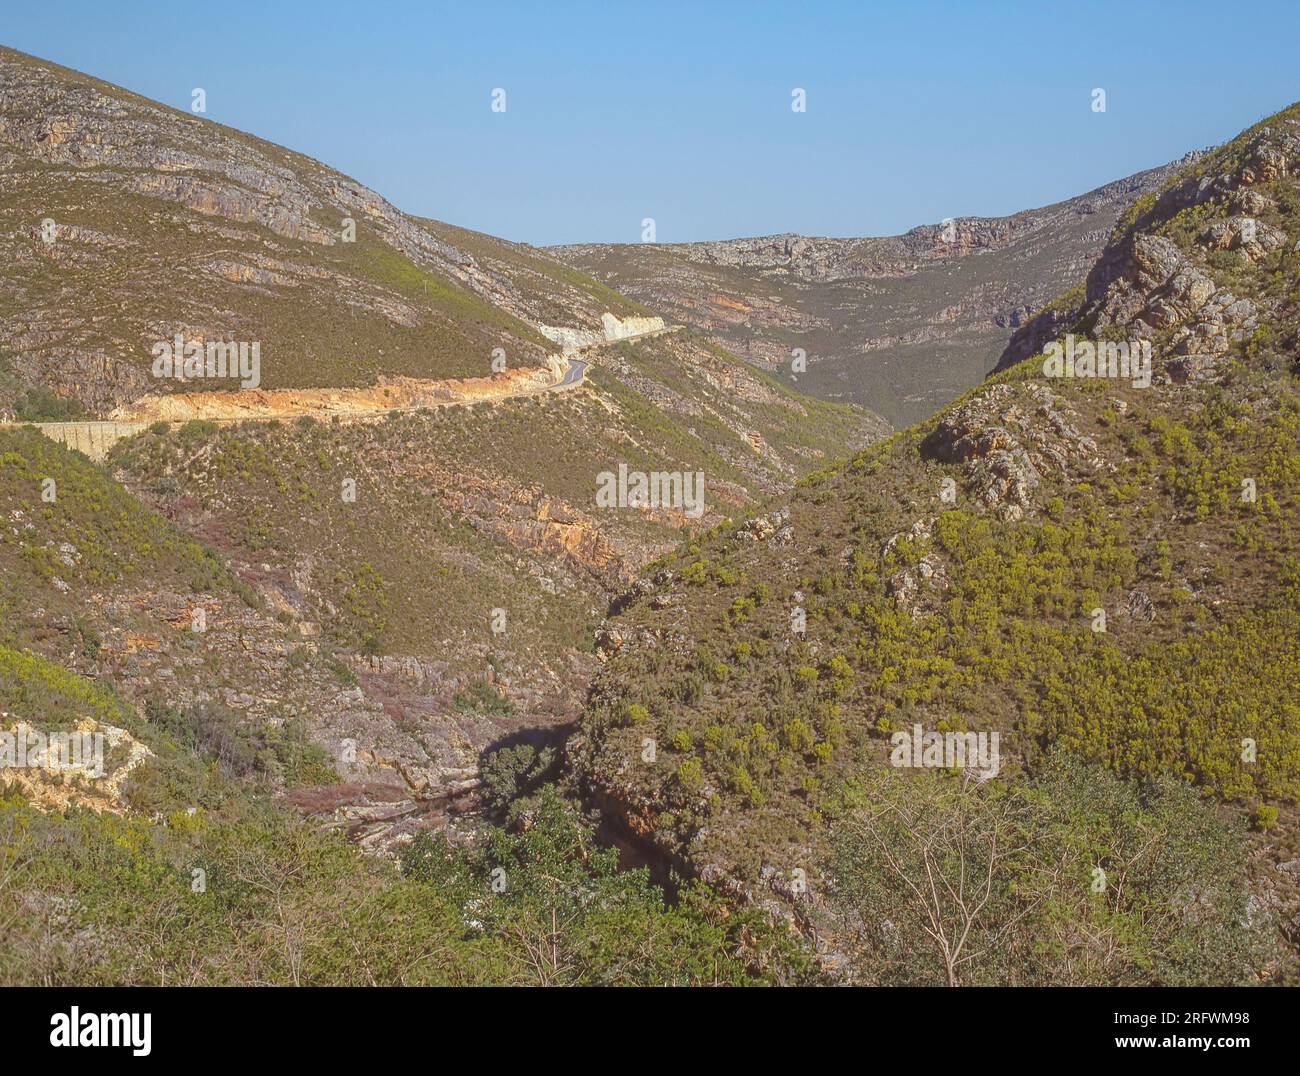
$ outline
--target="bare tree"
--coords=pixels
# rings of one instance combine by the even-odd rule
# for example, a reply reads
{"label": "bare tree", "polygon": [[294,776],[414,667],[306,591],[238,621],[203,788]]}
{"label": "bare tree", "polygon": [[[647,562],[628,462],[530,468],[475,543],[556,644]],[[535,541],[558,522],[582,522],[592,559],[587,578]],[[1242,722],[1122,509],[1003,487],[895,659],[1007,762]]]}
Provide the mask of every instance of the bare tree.
{"label": "bare tree", "polygon": [[[987,789],[968,780],[928,788],[925,795],[891,795],[864,808],[845,822],[839,873],[842,885],[851,888],[859,910],[885,911],[884,930],[880,932],[886,948],[906,951],[906,930],[915,926],[938,962],[948,986],[960,985],[964,969],[996,948],[1043,901],[1041,894],[1008,909],[1008,879],[1027,849],[1024,805],[1014,798],[995,795]],[[915,791],[920,792],[919,782],[909,781]]]}

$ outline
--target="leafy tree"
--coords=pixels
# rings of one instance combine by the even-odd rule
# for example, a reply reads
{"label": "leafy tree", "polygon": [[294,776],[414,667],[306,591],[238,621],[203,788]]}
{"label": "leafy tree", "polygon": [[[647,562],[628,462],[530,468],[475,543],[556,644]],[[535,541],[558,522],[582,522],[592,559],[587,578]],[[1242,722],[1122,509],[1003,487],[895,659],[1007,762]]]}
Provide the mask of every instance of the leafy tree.
{"label": "leafy tree", "polygon": [[486,797],[490,808],[499,816],[515,817],[522,806],[519,802],[540,785],[555,768],[557,756],[553,747],[547,746],[539,749],[530,744],[523,743],[502,748],[488,755],[480,768]]}
{"label": "leafy tree", "polygon": [[441,834],[423,833],[401,853],[405,877],[427,882],[460,905],[464,922],[473,934],[501,938],[523,965],[527,981],[539,984],[672,985],[808,981],[812,974],[804,946],[761,911],[728,909],[706,886],[688,886],[672,906],[644,869],[619,870],[619,851],[597,844],[594,826],[574,809],[553,785],[543,786],[525,823],[514,829],[494,829],[472,850],[453,849]]}

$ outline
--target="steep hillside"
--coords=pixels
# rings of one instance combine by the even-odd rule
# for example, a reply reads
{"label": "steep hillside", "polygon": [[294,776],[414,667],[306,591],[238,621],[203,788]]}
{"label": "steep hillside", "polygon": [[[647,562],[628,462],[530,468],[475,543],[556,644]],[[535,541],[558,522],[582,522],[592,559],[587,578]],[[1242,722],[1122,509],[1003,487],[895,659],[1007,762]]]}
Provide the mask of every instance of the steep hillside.
{"label": "steep hillside", "polygon": [[[601,665],[570,760],[594,799],[621,816],[625,831],[684,869],[794,910],[838,960],[866,960],[879,976],[893,941],[852,926],[878,922],[885,909],[841,900],[845,855],[870,858],[922,832],[941,844],[950,829],[908,828],[916,817],[1012,817],[1021,780],[1048,781],[1048,760],[1064,750],[1134,781],[1170,779],[1253,827],[1250,912],[1232,912],[1244,924],[1274,914],[1291,946],[1300,938],[1300,815],[1300,547],[1296,528],[1300,494],[1300,107],[1291,107],[1196,163],[1126,213],[1079,294],[1057,303],[1080,364],[1064,377],[1040,355],[1010,367],[935,416],[810,479],[750,522],[719,528],[663,562],[621,600],[597,643]],[[1158,889],[1100,887],[1090,899],[1087,857],[1046,896],[1007,876],[1006,929],[1028,915],[1046,939],[1060,926],[1035,918],[1049,904],[1093,922],[1063,943],[1068,981],[1181,981],[1174,963],[1088,974],[1095,939],[1125,921],[1144,937],[1153,922],[1140,908]],[[899,732],[999,734],[999,778],[959,797],[971,815],[919,777],[883,785]],[[1149,344],[1151,367],[1088,377],[1083,348],[1124,342],[1135,363]],[[1195,877],[1229,878],[1243,863],[1209,866],[1170,838],[1167,865]],[[1102,837],[1091,862],[1112,871],[1130,854]],[[1216,975],[1262,977],[1264,965],[1241,963]],[[1184,888],[1168,920],[1191,928]],[[1043,819],[1037,840],[1049,848],[1060,822]]]}
{"label": "steep hillside", "polygon": [[[553,249],[560,258],[672,318],[701,329],[719,344],[803,390],[822,397],[857,402],[900,426],[921,420],[975,384],[993,368],[1012,334],[1053,297],[1083,278],[1120,215],[1134,199],[1160,186],[1179,165],[1149,170],[1062,203],[1001,218],[965,218],[916,228],[898,237],[845,239],[784,235],[691,244],[577,245]],[[791,371],[793,348],[805,351],[806,374]]]}
{"label": "steep hillside", "polygon": [[[243,342],[260,344],[262,388],[373,385],[382,375],[440,379],[490,375],[497,347],[510,369],[540,365],[555,347],[536,327],[545,322],[599,328],[601,313],[641,312],[638,306],[541,253],[406,215],[354,180],[302,155],[66,69],[0,47],[0,252],[7,284],[0,298],[0,410],[51,418],[82,408],[101,415],[144,394],[213,389],[211,381],[156,380],[151,373],[157,343]],[[65,401],[54,416],[39,413],[51,394]]]}
{"label": "steep hillside", "polygon": [[[577,715],[586,686],[594,630],[610,599],[646,562],[678,545],[683,533],[708,527],[779,489],[827,458],[827,447],[860,438],[860,415],[819,401],[800,406],[735,362],[690,340],[672,336],[592,353],[591,388],[506,402],[398,414],[380,422],[299,421],[222,427],[193,423],[174,432],[159,428],[119,445],[110,461],[122,482],[215,550],[301,635],[296,659],[304,672],[344,662],[382,714],[342,706],[320,711],[309,723],[314,738],[338,755],[350,739],[373,761],[357,770],[387,773],[407,796],[473,781],[479,751],[518,729],[546,729]],[[704,502],[698,518],[680,508],[604,510],[596,501],[598,476],[623,464],[633,470],[704,473]],[[282,690],[265,671],[251,669],[246,689],[255,697],[274,697]]]}
{"label": "steep hillside", "polygon": [[655,312],[572,267],[545,250],[437,221],[419,218],[418,223],[436,238],[474,258],[477,263],[496,278],[511,281],[526,304],[529,320],[552,325],[566,325],[576,312],[587,323],[598,320],[599,313],[607,310],[620,317],[647,315]]}

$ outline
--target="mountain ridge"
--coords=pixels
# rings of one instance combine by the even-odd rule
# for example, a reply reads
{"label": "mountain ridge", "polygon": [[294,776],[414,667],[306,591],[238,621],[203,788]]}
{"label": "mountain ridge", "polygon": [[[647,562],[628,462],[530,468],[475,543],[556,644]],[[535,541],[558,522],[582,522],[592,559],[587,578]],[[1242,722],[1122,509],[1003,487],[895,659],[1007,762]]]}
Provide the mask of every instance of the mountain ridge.
{"label": "mountain ridge", "polygon": [[[886,237],[809,237],[793,234],[682,244],[572,244],[550,248],[557,256],[702,332],[737,355],[814,395],[857,402],[901,427],[923,418],[979,381],[995,365],[1014,332],[1059,293],[1081,280],[1125,206],[1199,156],[1199,150],[1175,162],[1117,180],[1070,199],[1002,217],[963,217]],[[793,369],[792,356],[800,348],[806,373]]]}
{"label": "mountain ridge", "polygon": [[[249,339],[260,343],[264,382],[270,389],[370,385],[382,375],[433,378],[488,376],[500,367],[544,366],[555,347],[536,326],[559,314],[586,328],[599,326],[601,314],[642,315],[645,309],[539,253],[497,240],[486,268],[450,240],[484,243],[484,237],[406,215],[376,193],[321,163],[240,131],[153,102],[98,80],[8,49],[0,51],[0,213],[7,224],[3,249],[14,285],[0,312],[9,365],[24,389],[48,390],[91,411],[107,412],[150,390],[151,348],[180,331],[188,343]],[[24,206],[40,206],[36,220],[15,217]],[[195,386],[163,382],[163,391],[192,391]]]}

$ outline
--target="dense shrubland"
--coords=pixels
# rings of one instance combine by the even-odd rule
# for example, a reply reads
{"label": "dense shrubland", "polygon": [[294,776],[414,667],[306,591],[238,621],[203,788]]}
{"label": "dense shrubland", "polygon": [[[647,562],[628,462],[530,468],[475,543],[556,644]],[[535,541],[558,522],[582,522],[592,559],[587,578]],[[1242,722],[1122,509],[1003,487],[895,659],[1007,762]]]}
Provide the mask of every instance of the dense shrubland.
{"label": "dense shrubland", "polygon": [[809,981],[814,975],[809,953],[800,940],[759,912],[730,909],[707,888],[689,887],[671,905],[643,870],[619,871],[616,852],[597,846],[592,825],[550,785],[539,796],[525,830],[490,829],[473,849],[453,849],[439,837],[424,836],[405,850],[400,870],[262,802],[238,797],[215,812],[176,809],[160,815],[127,817],[76,810],[63,817],[35,810],[15,797],[0,800],[0,885],[7,897],[0,915],[0,980],[7,983],[146,984],[706,985]]}

